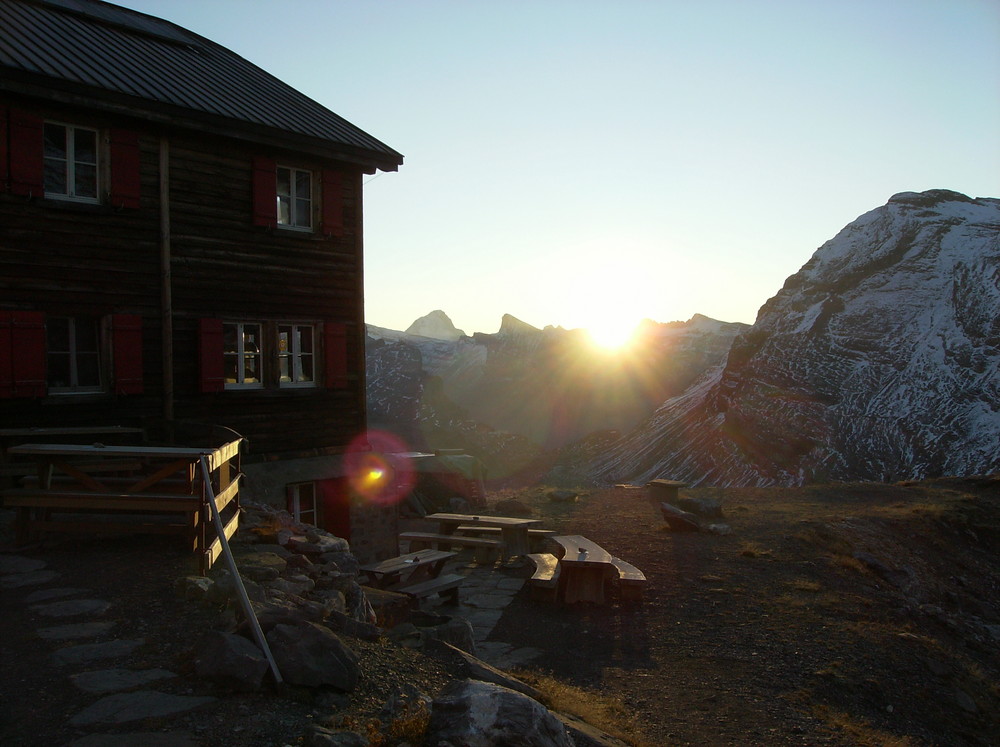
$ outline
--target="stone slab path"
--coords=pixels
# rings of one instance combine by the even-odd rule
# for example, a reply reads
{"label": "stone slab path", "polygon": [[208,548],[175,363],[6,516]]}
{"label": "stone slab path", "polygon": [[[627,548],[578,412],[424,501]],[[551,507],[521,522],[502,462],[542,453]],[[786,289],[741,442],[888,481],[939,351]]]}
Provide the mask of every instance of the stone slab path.
{"label": "stone slab path", "polygon": [[[114,619],[105,619],[113,609],[112,601],[87,597],[89,590],[75,587],[45,586],[59,581],[59,573],[46,567],[45,561],[18,555],[0,555],[0,589],[11,595],[26,591],[20,602],[32,616],[54,624],[45,624],[34,630],[39,640],[52,647],[47,659],[55,677],[66,677],[82,692],[94,695],[96,699],[77,713],[69,714],[68,723],[83,730],[94,730],[156,718],[166,718],[208,705],[217,699],[212,697],[179,695],[144,689],[147,685],[177,677],[174,673],[164,669],[131,670],[118,668],[92,669],[93,664],[106,665],[131,653],[144,644],[144,639],[113,638],[97,641],[92,639],[109,637],[116,625]],[[198,742],[185,732],[93,733],[72,742],[70,747],[134,747],[197,747]]]}

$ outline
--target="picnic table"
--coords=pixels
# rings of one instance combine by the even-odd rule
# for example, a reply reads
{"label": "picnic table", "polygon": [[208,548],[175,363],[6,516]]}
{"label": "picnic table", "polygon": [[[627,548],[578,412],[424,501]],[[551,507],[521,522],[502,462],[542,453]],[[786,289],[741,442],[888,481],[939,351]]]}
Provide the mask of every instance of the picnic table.
{"label": "picnic table", "polygon": [[455,552],[431,549],[426,549],[405,554],[360,567],[369,577],[375,588],[404,594],[416,600],[435,594],[450,597],[455,604],[458,600],[458,589],[466,578],[459,574],[441,574],[446,561],[455,556]]}
{"label": "picnic table", "polygon": [[526,555],[530,552],[529,539],[529,527],[541,523],[540,519],[523,518],[519,517],[488,516],[450,513],[435,513],[423,517],[427,520],[438,522],[440,535],[455,535],[459,527],[498,527],[501,531],[504,552],[509,556]]}
{"label": "picnic table", "polygon": [[386,589],[400,584],[421,581],[437,577],[448,560],[456,556],[455,552],[430,549],[409,553],[370,564],[361,566],[360,569],[368,575],[372,585],[376,588]]}
{"label": "picnic table", "polygon": [[600,604],[605,603],[604,584],[605,578],[611,573],[616,571],[611,554],[596,543],[581,535],[563,535],[552,538],[563,548],[563,554],[559,561],[563,600],[567,603],[582,601]]}

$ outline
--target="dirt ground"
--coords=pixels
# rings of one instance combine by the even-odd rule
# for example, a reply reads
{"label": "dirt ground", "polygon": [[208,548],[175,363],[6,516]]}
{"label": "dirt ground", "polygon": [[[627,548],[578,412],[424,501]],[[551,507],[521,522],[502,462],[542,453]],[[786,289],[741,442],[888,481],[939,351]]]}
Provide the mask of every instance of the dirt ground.
{"label": "dirt ground", "polygon": [[[581,491],[577,502],[553,502],[546,487],[490,495],[490,503],[513,497],[528,505],[549,529],[586,536],[641,569],[649,579],[642,604],[558,605],[532,599],[525,589],[506,609],[491,638],[543,652],[521,675],[555,693],[562,687],[581,697],[569,708],[637,745],[996,745],[1000,715],[1000,543],[1000,480],[983,478],[902,485],[840,485],[798,489],[690,489],[681,495],[721,500],[730,534],[671,532],[643,488]],[[77,538],[33,553],[62,574],[51,586],[84,587],[113,602],[114,637],[146,639],[125,667],[164,667],[183,675],[158,689],[184,694],[218,694],[190,675],[190,648],[204,630],[220,624],[219,611],[176,599],[173,580],[191,571],[191,559],[159,539],[96,543]],[[445,663],[384,641],[357,642],[366,675],[362,687],[348,699],[299,691],[237,695],[174,720],[140,724],[149,731],[184,730],[199,744],[296,745],[309,722],[360,723],[378,716],[395,682],[410,681],[432,696],[452,676]],[[49,644],[37,638],[36,630],[47,623],[22,602],[28,589],[1,591],[0,744],[65,745],[84,733],[67,726],[68,718],[94,697],[80,693],[48,659]]]}
{"label": "dirt ground", "polygon": [[[622,726],[632,726],[634,743],[654,745],[988,745],[1000,741],[1000,567],[996,550],[1000,532],[1000,480],[972,479],[892,486],[863,484],[794,489],[683,490],[681,494],[721,500],[732,534],[672,533],[643,489],[617,489],[584,495],[574,510],[557,509],[551,521],[565,534],[583,534],[644,571],[649,583],[641,606],[544,606],[521,595],[506,611],[493,637],[545,651],[532,669],[589,691],[619,699]],[[517,496],[544,514],[545,491],[536,489]]]}

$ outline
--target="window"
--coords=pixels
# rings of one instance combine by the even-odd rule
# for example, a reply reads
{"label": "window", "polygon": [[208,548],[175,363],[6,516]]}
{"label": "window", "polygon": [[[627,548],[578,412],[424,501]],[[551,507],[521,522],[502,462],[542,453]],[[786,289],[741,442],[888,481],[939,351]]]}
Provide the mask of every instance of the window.
{"label": "window", "polygon": [[278,345],[277,349],[279,370],[279,382],[281,386],[315,386],[314,353],[314,328],[310,325],[290,325],[280,324],[278,328]]}
{"label": "window", "polygon": [[261,325],[254,323],[224,323],[223,328],[223,359],[225,388],[258,388],[262,386],[262,378]]}
{"label": "window", "polygon": [[290,484],[286,487],[288,491],[288,510],[297,522],[318,526],[317,522],[316,497],[316,487],[314,482]]}
{"label": "window", "polygon": [[309,171],[281,166],[276,168],[277,221],[278,225],[306,230],[312,230],[312,175]]}
{"label": "window", "polygon": [[56,393],[96,392],[102,391],[101,369],[100,331],[97,319],[86,317],[49,317],[46,322],[47,360],[47,380],[49,392]]}
{"label": "window", "polygon": [[43,129],[44,145],[44,190],[46,197],[52,197],[98,203],[98,138],[95,130],[67,125],[46,122]]}
{"label": "window", "polygon": [[346,324],[334,321],[308,324],[284,321],[230,322],[215,318],[202,318],[198,324],[198,359],[200,392],[210,393],[233,389],[309,388],[348,389],[357,378],[351,375]]}

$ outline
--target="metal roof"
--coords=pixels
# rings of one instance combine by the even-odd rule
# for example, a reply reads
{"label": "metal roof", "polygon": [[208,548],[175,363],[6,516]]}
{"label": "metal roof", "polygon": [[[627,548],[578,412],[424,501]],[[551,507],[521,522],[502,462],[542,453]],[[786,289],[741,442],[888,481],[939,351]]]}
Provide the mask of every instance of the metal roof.
{"label": "metal roof", "polygon": [[291,136],[296,145],[365,162],[384,170],[394,170],[403,162],[403,156],[333,112],[228,49],[168,21],[97,0],[0,0],[0,90],[28,91],[50,86],[115,102],[137,116],[165,122],[208,120],[227,132],[222,118],[239,129],[241,136],[272,143],[281,137],[274,129]]}

